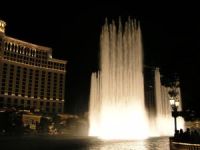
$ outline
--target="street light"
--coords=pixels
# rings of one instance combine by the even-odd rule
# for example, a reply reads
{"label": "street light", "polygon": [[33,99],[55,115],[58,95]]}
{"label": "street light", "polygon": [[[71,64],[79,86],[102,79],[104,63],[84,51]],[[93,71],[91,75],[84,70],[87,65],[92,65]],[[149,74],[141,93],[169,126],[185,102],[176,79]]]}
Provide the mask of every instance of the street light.
{"label": "street light", "polygon": [[177,123],[176,119],[179,115],[178,112],[179,100],[175,97],[171,97],[169,101],[170,101],[170,103],[172,110],[172,115],[174,118],[175,131],[176,133],[177,127]]}

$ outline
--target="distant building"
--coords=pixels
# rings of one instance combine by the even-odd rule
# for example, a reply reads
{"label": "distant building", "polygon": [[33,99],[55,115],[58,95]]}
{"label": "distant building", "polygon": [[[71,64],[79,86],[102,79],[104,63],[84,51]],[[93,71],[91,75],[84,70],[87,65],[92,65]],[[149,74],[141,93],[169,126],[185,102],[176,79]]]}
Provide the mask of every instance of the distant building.
{"label": "distant building", "polygon": [[36,115],[29,113],[31,114],[23,114],[22,116],[22,120],[24,127],[30,126],[28,127],[31,129],[36,130],[37,126],[38,123],[39,125],[42,116],[40,115]]}
{"label": "distant building", "polygon": [[0,19],[0,107],[11,107],[11,106],[27,108],[31,109],[32,108],[38,109],[44,112],[51,113],[59,113],[64,111],[64,101],[65,79],[66,67],[67,61],[52,58],[52,49],[48,47],[41,46],[26,42],[13,38],[9,37],[5,35],[5,29],[6,23]]}

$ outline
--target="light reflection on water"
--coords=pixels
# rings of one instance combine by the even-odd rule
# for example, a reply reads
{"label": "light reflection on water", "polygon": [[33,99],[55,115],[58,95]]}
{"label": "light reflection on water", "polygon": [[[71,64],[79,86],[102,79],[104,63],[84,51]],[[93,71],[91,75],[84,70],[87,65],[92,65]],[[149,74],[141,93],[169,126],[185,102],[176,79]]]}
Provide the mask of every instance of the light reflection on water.
{"label": "light reflection on water", "polygon": [[81,137],[59,136],[37,136],[32,135],[34,136],[24,136],[20,137],[10,136],[0,137],[0,142],[1,148],[8,150],[20,149],[21,150],[47,150],[45,149],[52,150],[169,150],[169,138],[167,137],[151,138],[146,140],[130,141],[114,141],[110,140],[108,141],[104,140],[100,140],[94,137]]}
{"label": "light reflection on water", "polygon": [[97,142],[97,143],[93,145],[93,144],[89,146],[88,150],[169,150],[169,138],[167,137],[164,137],[160,138],[151,138],[146,140],[132,141],[105,141]]}

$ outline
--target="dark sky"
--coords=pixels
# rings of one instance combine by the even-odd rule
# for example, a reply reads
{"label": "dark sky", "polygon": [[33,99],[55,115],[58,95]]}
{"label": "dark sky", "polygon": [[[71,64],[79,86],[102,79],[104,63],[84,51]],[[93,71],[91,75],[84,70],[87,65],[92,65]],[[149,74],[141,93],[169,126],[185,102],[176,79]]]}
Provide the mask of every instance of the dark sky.
{"label": "dark sky", "polygon": [[106,16],[110,22],[112,19],[117,20],[120,15],[124,22],[130,16],[140,21],[142,30],[145,64],[149,65],[160,66],[163,73],[170,73],[177,72],[180,78],[183,102],[184,108],[200,108],[197,104],[200,99],[199,90],[200,81],[198,72],[199,68],[200,32],[200,13],[198,9],[185,7],[163,4],[158,6],[146,4],[144,9],[144,5],[134,5],[130,3],[97,1],[96,4],[82,3],[73,4],[51,3],[34,3],[28,2],[22,5],[14,4],[10,7],[8,4],[1,8],[0,13],[0,18],[7,22],[6,35],[37,44],[47,46],[53,48],[53,58],[68,60],[66,82],[66,111],[73,113],[82,112],[87,110],[88,97],[89,93],[90,76],[92,71],[97,71],[98,65],[99,39],[101,28],[104,22]]}

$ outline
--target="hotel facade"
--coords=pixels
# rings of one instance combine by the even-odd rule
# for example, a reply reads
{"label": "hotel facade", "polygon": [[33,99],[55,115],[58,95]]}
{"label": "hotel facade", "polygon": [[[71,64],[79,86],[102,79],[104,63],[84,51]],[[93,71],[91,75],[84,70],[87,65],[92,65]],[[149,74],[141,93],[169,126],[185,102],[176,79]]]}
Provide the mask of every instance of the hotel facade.
{"label": "hotel facade", "polygon": [[40,110],[41,112],[52,113],[60,113],[64,112],[64,105],[65,93],[64,95],[65,87],[65,81],[66,67],[67,61],[52,58],[52,49],[48,47],[41,46],[30,43],[13,38],[5,35],[5,29],[6,23],[0,19],[0,108],[5,107],[21,107],[26,109],[30,109],[32,108]]}

